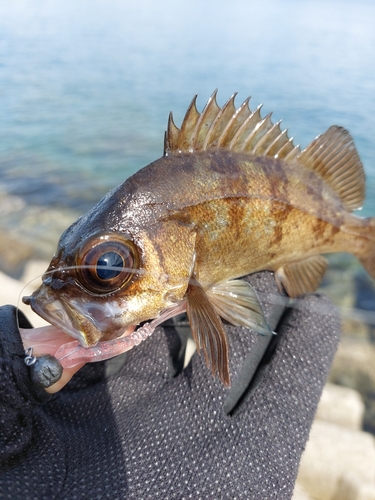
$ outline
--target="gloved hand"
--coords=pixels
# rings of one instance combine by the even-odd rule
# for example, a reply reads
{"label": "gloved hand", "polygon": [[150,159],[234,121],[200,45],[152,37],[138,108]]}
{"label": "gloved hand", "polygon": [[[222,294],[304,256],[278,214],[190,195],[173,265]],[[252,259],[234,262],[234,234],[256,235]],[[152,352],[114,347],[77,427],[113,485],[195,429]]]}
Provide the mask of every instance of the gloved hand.
{"label": "gloved hand", "polygon": [[[277,332],[261,365],[248,385],[253,369],[253,355],[266,340],[245,328],[226,325],[230,347],[229,355],[232,386],[229,390],[213,377],[203,358],[195,354],[187,368],[181,371],[180,362],[183,345],[173,326],[160,328],[147,340],[124,356],[109,362],[86,365],[65,388],[41,407],[34,401],[28,409],[34,408],[33,426],[39,430],[30,429],[30,440],[6,461],[7,471],[0,479],[0,496],[4,497],[17,487],[23,493],[10,498],[64,498],[161,499],[166,500],[189,499],[227,499],[266,500],[291,498],[300,458],[305,445],[320,396],[338,341],[340,325],[335,311],[326,298],[312,295],[299,300],[293,308],[286,310],[277,323],[277,316],[281,314],[280,299],[271,273],[260,273],[248,279],[258,292],[264,311]],[[50,479],[41,481],[41,475]]]}

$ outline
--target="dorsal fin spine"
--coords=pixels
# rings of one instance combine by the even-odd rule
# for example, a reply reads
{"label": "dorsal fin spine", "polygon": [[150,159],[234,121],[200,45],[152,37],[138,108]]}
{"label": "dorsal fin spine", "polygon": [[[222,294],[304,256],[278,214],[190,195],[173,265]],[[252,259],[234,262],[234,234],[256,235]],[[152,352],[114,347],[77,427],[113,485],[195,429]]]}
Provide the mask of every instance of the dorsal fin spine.
{"label": "dorsal fin spine", "polygon": [[263,153],[264,155],[273,156],[274,156],[273,151],[273,149],[277,150],[281,150],[281,149],[288,141],[289,140],[287,136],[287,129],[284,129],[286,130],[280,132],[279,134]]}
{"label": "dorsal fin spine", "polygon": [[174,154],[203,151],[217,149],[223,149],[246,153],[254,152],[269,156],[284,156],[293,149],[293,144],[289,145],[288,137],[282,133],[279,124],[273,125],[269,114],[263,120],[260,113],[261,105],[253,113],[248,106],[250,98],[246,99],[238,109],[235,108],[234,101],[236,94],[231,97],[221,109],[216,102],[217,89],[215,90],[200,114],[196,109],[196,96],[192,101],[186,113],[180,129],[175,126],[172,115],[170,115],[164,148],[166,154]]}
{"label": "dorsal fin spine", "polygon": [[250,97],[249,96],[235,112],[225,128],[224,129],[218,141],[218,147],[222,147],[230,149],[232,140],[234,136],[241,126],[241,125],[251,113],[249,106]]}
{"label": "dorsal fin spine", "polygon": [[244,148],[247,151],[251,152],[255,152],[258,144],[259,139],[262,139],[269,129],[271,123],[271,119],[272,113],[269,113],[266,117],[261,120],[254,128],[253,132],[251,133],[246,141]]}
{"label": "dorsal fin spine", "polygon": [[271,143],[272,145],[274,141],[280,134],[280,125],[281,121],[279,121],[270,128],[257,143],[255,149],[252,151],[263,155],[264,153],[268,148]]}
{"label": "dorsal fin spine", "polygon": [[185,149],[189,150],[189,149],[193,148],[194,144],[192,144],[192,134],[201,114],[197,111],[196,104],[197,95],[195,95],[190,104],[184,118],[180,129],[178,135],[178,139],[179,149],[183,150]]}
{"label": "dorsal fin spine", "polygon": [[[201,149],[202,146],[207,133],[210,126],[216,117],[220,109],[216,101],[217,89],[215,89],[204,108],[196,124],[193,134],[192,145],[194,149]],[[202,127],[207,126],[207,120],[209,124],[206,130]]]}
{"label": "dorsal fin spine", "polygon": [[276,153],[273,155],[277,158],[282,158],[284,159],[290,151],[292,151],[294,147],[293,144],[293,138],[290,138],[281,146],[277,153]]}
{"label": "dorsal fin spine", "polygon": [[222,134],[226,127],[225,126],[220,129],[218,125],[221,119],[224,120],[225,125],[225,116],[228,115],[228,123],[236,112],[236,109],[234,104],[234,100],[238,92],[235,92],[220,110],[216,117],[212,123],[207,133],[205,140],[203,144],[203,149],[207,149],[207,148],[210,143],[214,146],[218,143]]}
{"label": "dorsal fin spine", "polygon": [[[179,129],[178,128],[174,123],[173,117],[173,113],[171,111],[169,114],[168,120],[168,124],[166,136],[166,140],[168,152],[173,152],[177,146]],[[164,154],[166,154],[166,150],[165,149]]]}
{"label": "dorsal fin spine", "polygon": [[247,136],[245,131],[249,128],[252,131],[254,124],[258,123],[260,116],[260,110],[263,105],[259,105],[254,111],[249,114],[237,131],[233,137],[229,145],[230,149],[235,147],[236,145],[241,146],[237,149],[242,149],[243,144]]}
{"label": "dorsal fin spine", "polygon": [[298,145],[292,148],[290,152],[283,158],[286,160],[290,160],[295,159],[299,155],[301,151],[300,152],[300,148]]}

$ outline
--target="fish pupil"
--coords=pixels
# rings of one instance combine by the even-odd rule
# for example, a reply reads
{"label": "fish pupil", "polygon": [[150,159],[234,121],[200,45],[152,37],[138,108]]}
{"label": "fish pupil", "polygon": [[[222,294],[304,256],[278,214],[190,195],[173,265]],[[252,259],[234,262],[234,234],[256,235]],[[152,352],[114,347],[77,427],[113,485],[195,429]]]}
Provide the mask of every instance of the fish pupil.
{"label": "fish pupil", "polygon": [[112,279],[118,276],[121,272],[124,266],[124,262],[122,256],[116,252],[111,251],[105,253],[101,255],[97,261],[97,267],[96,272],[98,277],[103,280],[107,280]]}

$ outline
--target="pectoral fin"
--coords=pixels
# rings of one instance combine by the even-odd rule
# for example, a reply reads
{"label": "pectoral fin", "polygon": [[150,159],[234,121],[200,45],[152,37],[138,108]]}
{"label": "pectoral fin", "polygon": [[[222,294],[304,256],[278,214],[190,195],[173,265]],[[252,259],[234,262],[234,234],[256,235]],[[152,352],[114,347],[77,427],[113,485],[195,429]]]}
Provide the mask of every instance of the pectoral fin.
{"label": "pectoral fin", "polygon": [[226,333],[220,318],[210,301],[206,293],[199,283],[195,281],[189,285],[188,292],[186,296],[186,309],[192,332],[192,335],[197,347],[197,352],[203,351],[207,365],[211,367],[213,376],[218,372],[220,378],[225,385],[229,386],[230,382],[228,356],[228,345]]}
{"label": "pectoral fin", "polygon": [[280,290],[282,286],[290,297],[296,297],[305,293],[309,293],[314,292],[319,285],[327,268],[328,263],[324,257],[317,255],[300,261],[288,264],[278,269],[275,273],[275,279]]}
{"label": "pectoral fin", "polygon": [[254,290],[245,280],[232,280],[219,284],[205,291],[197,281],[190,283],[186,299],[186,308],[193,336],[196,343],[198,352],[203,351],[207,363],[211,368],[214,376],[217,371],[225,386],[230,384],[228,361],[228,346],[227,337],[220,316],[236,326],[243,326],[251,328],[256,332],[263,335],[272,335],[272,331],[268,325],[262,311],[260,303]]}
{"label": "pectoral fin", "polygon": [[255,291],[250,284],[243,280],[230,280],[216,285],[207,291],[207,295],[214,306],[219,315],[235,326],[243,326],[251,328],[256,332],[263,335],[272,335],[272,331],[268,325],[263,314],[262,309]]}

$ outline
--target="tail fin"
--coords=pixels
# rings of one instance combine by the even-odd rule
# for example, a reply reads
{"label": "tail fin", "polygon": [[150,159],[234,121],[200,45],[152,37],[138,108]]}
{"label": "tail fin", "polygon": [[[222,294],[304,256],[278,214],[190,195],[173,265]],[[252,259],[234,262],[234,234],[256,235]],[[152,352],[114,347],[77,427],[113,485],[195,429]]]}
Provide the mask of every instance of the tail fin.
{"label": "tail fin", "polygon": [[366,228],[365,234],[368,240],[368,244],[362,255],[359,258],[360,262],[373,279],[375,279],[375,217],[370,218],[366,219],[365,218]]}

